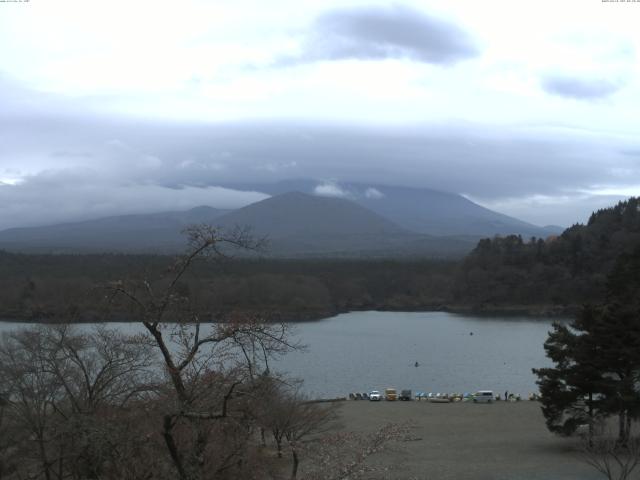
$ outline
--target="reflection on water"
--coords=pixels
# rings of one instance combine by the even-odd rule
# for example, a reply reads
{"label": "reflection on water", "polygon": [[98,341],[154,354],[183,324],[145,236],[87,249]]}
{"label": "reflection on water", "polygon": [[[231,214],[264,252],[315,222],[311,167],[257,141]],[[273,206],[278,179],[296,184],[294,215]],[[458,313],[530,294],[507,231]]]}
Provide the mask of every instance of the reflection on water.
{"label": "reflection on water", "polygon": [[[416,313],[392,312],[354,312],[315,322],[297,323],[295,330],[296,338],[307,346],[306,352],[293,352],[272,366],[304,380],[304,391],[315,397],[343,396],[353,391],[363,392],[388,387],[409,388],[415,391],[440,392],[469,392],[481,389],[490,389],[502,393],[506,390],[526,396],[530,392],[537,390],[531,368],[550,365],[544,354],[543,344],[551,325],[551,320],[526,317],[513,318],[478,317],[437,312]],[[111,324],[132,334],[143,331],[141,324]],[[0,322],[0,332],[26,325]]]}

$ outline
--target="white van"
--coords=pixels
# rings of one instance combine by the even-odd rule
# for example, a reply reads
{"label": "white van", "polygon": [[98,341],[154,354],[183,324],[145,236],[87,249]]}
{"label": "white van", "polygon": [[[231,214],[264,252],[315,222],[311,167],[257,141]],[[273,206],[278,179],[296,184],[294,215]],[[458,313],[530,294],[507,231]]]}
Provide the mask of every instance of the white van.
{"label": "white van", "polygon": [[473,402],[476,403],[489,403],[493,402],[494,398],[494,394],[493,391],[486,390],[482,390],[477,392],[473,395]]}

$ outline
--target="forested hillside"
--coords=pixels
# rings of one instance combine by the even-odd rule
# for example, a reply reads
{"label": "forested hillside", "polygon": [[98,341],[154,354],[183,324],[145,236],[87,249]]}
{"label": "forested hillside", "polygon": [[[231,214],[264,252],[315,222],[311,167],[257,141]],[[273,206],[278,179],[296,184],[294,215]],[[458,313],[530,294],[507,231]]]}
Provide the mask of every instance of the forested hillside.
{"label": "forested hillside", "polygon": [[[187,291],[200,307],[200,313],[205,319],[222,318],[235,311],[247,311],[263,314],[273,319],[299,320],[321,318],[347,310],[380,309],[411,310],[441,308],[448,302],[456,263],[452,261],[417,260],[321,260],[234,259],[220,263],[198,262],[180,286],[181,291]],[[173,260],[171,256],[113,255],[31,255],[0,252],[0,318],[65,320],[99,320],[105,311],[105,284],[128,278],[146,278],[158,285],[162,285],[162,279]]]}
{"label": "forested hillside", "polygon": [[463,262],[456,277],[453,295],[454,301],[490,309],[496,305],[578,305],[585,302],[598,302],[604,298],[606,278],[619,255],[631,253],[640,246],[640,199],[631,198],[612,207],[594,212],[586,225],[575,224],[557,237],[553,236],[546,239],[533,238],[525,240],[518,236],[496,237],[492,239],[483,239]]}
{"label": "forested hillside", "polygon": [[[604,299],[607,277],[616,261],[625,263],[625,256],[640,248],[640,199],[632,198],[613,207],[595,212],[586,225],[575,225],[557,237],[524,239],[518,235],[481,240],[471,254],[462,261],[405,258],[396,260],[354,259],[236,259],[213,263],[200,260],[179,286],[199,305],[200,313],[206,319],[222,318],[236,311],[260,313],[272,319],[298,320],[320,318],[351,310],[428,310],[437,309],[483,311],[567,313],[586,302],[597,303]],[[100,320],[105,308],[104,285],[129,278],[149,279],[152,284],[162,285],[162,278],[173,261],[172,256],[154,255],[32,255],[0,252],[0,319]],[[637,265],[629,262],[628,276],[638,273]]]}

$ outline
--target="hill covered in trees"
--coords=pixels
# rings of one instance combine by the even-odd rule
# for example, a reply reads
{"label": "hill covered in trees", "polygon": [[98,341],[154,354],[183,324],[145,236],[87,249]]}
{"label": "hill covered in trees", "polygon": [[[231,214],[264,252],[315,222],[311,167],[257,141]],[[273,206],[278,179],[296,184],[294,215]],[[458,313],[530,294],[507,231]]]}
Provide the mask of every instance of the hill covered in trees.
{"label": "hill covered in trees", "polygon": [[[640,248],[640,199],[632,198],[613,207],[594,212],[586,225],[575,225],[556,237],[523,239],[520,235],[482,239],[473,251],[462,261],[415,258],[389,259],[310,259],[239,258],[215,263],[198,261],[179,287],[199,301],[202,319],[223,318],[235,311],[259,312],[275,319],[296,320],[320,318],[351,310],[426,310],[530,312],[567,313],[586,303],[599,303],[604,299],[606,279],[617,259]],[[101,318],[101,306],[104,301],[104,284],[124,278],[159,278],[169,259],[161,255],[96,254],[90,255],[27,255],[0,251],[0,318],[9,319],[95,320]],[[639,271],[630,264],[628,276]]]}
{"label": "hill covered in trees", "polygon": [[[321,318],[345,311],[382,309],[405,310],[429,310],[443,307],[448,300],[457,262],[428,260],[332,260],[235,259],[218,263],[198,261],[179,287],[198,300],[204,319],[222,318],[235,311],[258,312],[275,319],[298,320]],[[171,258],[158,255],[34,255],[0,252],[0,318],[29,320],[48,319],[55,322],[68,317],[89,320],[99,320],[103,316],[104,286],[113,281],[125,278],[160,278]]]}
{"label": "hill covered in trees", "polygon": [[590,302],[599,302],[604,298],[606,279],[618,257],[632,252],[640,246],[640,198],[631,198],[612,207],[593,212],[586,225],[577,224],[567,229],[559,236],[553,236],[546,239],[533,238],[525,240],[520,236],[511,236],[483,239],[462,263],[456,277],[452,294],[454,301],[487,309],[497,306],[520,305],[552,305],[563,307]]}

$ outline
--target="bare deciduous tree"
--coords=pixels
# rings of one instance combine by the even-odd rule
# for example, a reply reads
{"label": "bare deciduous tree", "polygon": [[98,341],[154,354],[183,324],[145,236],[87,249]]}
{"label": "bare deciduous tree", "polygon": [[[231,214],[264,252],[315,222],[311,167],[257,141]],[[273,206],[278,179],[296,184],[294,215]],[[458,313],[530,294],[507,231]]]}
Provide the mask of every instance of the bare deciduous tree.
{"label": "bare deciduous tree", "polygon": [[11,433],[6,420],[6,414],[5,414],[8,404],[7,394],[0,384],[0,480],[4,478],[7,468],[7,461],[9,454]]}
{"label": "bare deciduous tree", "polygon": [[304,443],[305,456],[308,460],[303,466],[305,480],[351,480],[359,478],[373,478],[377,475],[383,473],[386,469],[367,462],[371,456],[381,452],[392,442],[412,440],[410,426],[406,424],[387,424],[369,435],[355,432],[341,431],[324,435],[314,441]]}
{"label": "bare deciduous tree", "polygon": [[153,390],[152,352],[118,332],[99,327],[88,333],[80,333],[75,327],[59,326],[20,330],[4,335],[0,344],[0,382],[3,386],[3,426],[12,436],[6,463],[16,477],[55,479],[70,478],[100,478],[103,472],[118,462],[116,445],[127,444],[126,425],[113,420]]}
{"label": "bare deciduous tree", "polygon": [[61,326],[21,330],[5,335],[0,346],[0,432],[13,440],[10,446],[0,442],[0,474],[13,479],[53,480],[118,479],[134,480],[161,479],[202,480],[206,479],[265,478],[269,459],[260,448],[259,430],[282,420],[279,444],[285,439],[292,456],[292,478],[296,478],[301,452],[306,452],[304,444],[317,434],[330,417],[330,410],[311,403],[293,390],[273,389],[286,383],[271,374],[270,360],[291,350],[287,325],[267,322],[262,317],[233,314],[216,323],[202,323],[197,299],[193,298],[184,279],[202,257],[223,258],[226,246],[256,248],[244,229],[225,237],[212,227],[202,226],[189,229],[189,250],[160,278],[130,278],[109,284],[107,299],[140,320],[145,332],[132,336],[103,327],[89,331],[80,327]]}
{"label": "bare deciduous tree", "polygon": [[227,235],[205,224],[187,229],[189,248],[186,254],[179,258],[163,279],[154,281],[146,279],[115,282],[109,286],[109,298],[113,301],[125,301],[133,315],[139,318],[148,333],[147,341],[159,350],[170,387],[163,391],[162,435],[168,455],[178,477],[182,480],[194,480],[204,478],[211,471],[219,477],[239,475],[249,450],[254,416],[248,412],[259,390],[258,376],[269,372],[269,359],[296,347],[288,342],[288,327],[284,324],[266,324],[263,318],[234,315],[225,318],[223,322],[202,324],[197,306],[182,283],[183,278],[199,259],[208,257],[219,259],[225,256],[228,247],[256,249],[261,242],[254,242],[245,230],[237,230]]}
{"label": "bare deciduous tree", "polygon": [[628,480],[636,469],[640,463],[640,437],[629,438],[627,442],[623,444],[618,439],[608,436],[595,436],[589,440],[585,439],[582,446],[581,455],[582,460],[599,472],[608,480]]}
{"label": "bare deciduous tree", "polygon": [[258,408],[258,421],[261,428],[271,433],[276,446],[278,458],[282,458],[283,445],[285,440],[291,454],[292,464],[290,479],[296,479],[300,462],[300,457],[304,451],[302,443],[312,437],[316,437],[328,430],[337,417],[338,404],[324,403],[311,401],[300,392],[299,381],[290,384],[280,379],[266,378],[263,399]]}

